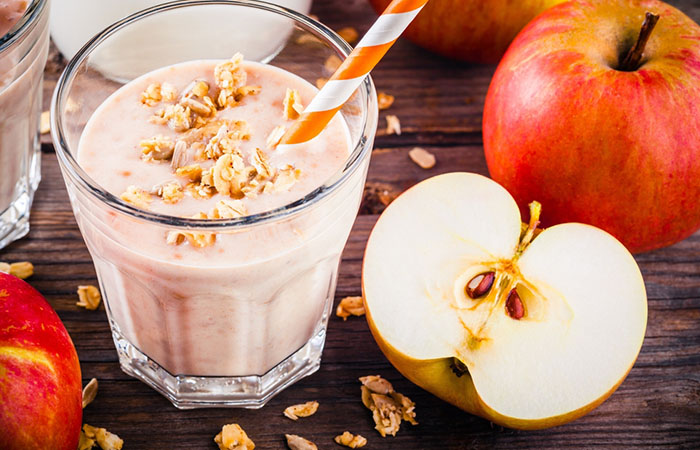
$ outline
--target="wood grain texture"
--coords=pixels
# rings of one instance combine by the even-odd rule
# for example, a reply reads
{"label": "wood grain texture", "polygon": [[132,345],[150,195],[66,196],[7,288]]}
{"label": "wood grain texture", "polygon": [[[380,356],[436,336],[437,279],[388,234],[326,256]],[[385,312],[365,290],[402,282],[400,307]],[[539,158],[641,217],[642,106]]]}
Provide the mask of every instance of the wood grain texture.
{"label": "wood grain texture", "polygon": [[[75,306],[77,284],[96,283],[94,269],[75,222],[48,136],[44,136],[43,179],[33,210],[31,235],[0,252],[0,261],[31,260],[36,266],[36,273],[29,281],[46,296],[63,320],[78,349],[85,383],[94,376],[101,381],[97,398],[85,411],[85,422],[108,429],[125,439],[125,449],[216,449],[212,439],[224,423],[240,423],[261,449],[285,448],[283,433],[296,433],[314,441],[322,448],[335,448],[332,438],[346,429],[366,436],[372,449],[560,448],[567,447],[652,447],[697,448],[700,444],[700,232],[673,247],[637,256],[647,287],[649,299],[649,325],[640,357],[625,382],[611,398],[588,416],[566,426],[533,432],[507,430],[453,408],[405,380],[388,363],[375,344],[363,319],[331,320],[321,371],[284,391],[260,411],[222,409],[179,411],[153,390],[120,372],[103,307],[96,311],[86,311]],[[368,187],[398,194],[415,183],[436,174],[453,171],[487,173],[481,142],[481,113],[488,84],[495,67],[452,62],[430,54],[401,40],[372,73],[378,88],[396,96],[396,103],[388,112],[400,116],[404,133],[400,136],[378,135],[368,179]],[[417,403],[419,426],[405,425],[396,437],[382,439],[373,429],[371,417],[360,401],[358,376],[380,373]],[[375,205],[358,218],[342,259],[336,301],[347,295],[360,295],[360,267],[366,240],[377,218]],[[331,27],[354,26],[363,33],[376,15],[363,0],[316,0],[313,11]],[[321,405],[317,415],[293,423],[283,417],[281,412],[287,405],[317,398]],[[417,144],[436,154],[438,163],[432,170],[422,170],[408,159],[408,151]],[[55,54],[46,72],[45,101],[46,105],[63,63]],[[691,0],[673,2],[696,20],[700,19],[700,5]]]}

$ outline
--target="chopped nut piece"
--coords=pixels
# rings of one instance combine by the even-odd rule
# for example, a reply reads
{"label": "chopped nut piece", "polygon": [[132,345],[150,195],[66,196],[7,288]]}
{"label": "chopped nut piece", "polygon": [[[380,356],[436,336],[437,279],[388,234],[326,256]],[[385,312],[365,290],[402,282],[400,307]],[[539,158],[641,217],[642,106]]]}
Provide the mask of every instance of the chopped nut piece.
{"label": "chopped nut piece", "polygon": [[25,279],[33,275],[34,271],[34,267],[32,263],[26,261],[24,262],[19,262],[8,264],[9,263],[0,262],[0,271],[14,276],[21,279]]}
{"label": "chopped nut piece", "polygon": [[316,87],[319,89],[323,88],[327,83],[329,81],[328,78],[318,78],[316,81]]}
{"label": "chopped nut piece", "polygon": [[255,446],[254,442],[250,439],[242,428],[237,424],[229,424],[223,426],[221,432],[215,436],[214,441],[218,445],[220,450],[253,450]]}
{"label": "chopped nut piece", "polygon": [[387,94],[383,92],[379,92],[378,95],[378,106],[379,110],[385,110],[389,108],[394,104],[395,98],[393,95]]}
{"label": "chopped nut piece", "polygon": [[363,385],[361,388],[363,404],[372,411],[377,431],[384,437],[388,434],[394,436],[399,430],[401,421],[405,420],[414,425],[418,424],[415,418],[415,404],[407,397],[394,391],[392,384],[379,376],[369,376],[360,378]]}
{"label": "chopped nut piece", "polygon": [[212,116],[216,114],[216,107],[213,102],[209,97],[205,97],[202,101],[192,98],[184,98],[180,103],[183,107],[188,108],[193,112],[203,117],[207,117]]}
{"label": "chopped nut piece", "polygon": [[268,149],[274,149],[280,142],[286,131],[286,127],[281,125],[274,128],[270,133],[266,140],[266,144]]}
{"label": "chopped nut piece", "polygon": [[357,316],[361,316],[365,314],[365,310],[362,297],[360,296],[356,296],[354,297],[346,297],[342,299],[337,308],[336,313],[337,316],[343,318],[344,322],[350,315]]}
{"label": "chopped nut piece", "polygon": [[394,134],[401,135],[401,125],[399,120],[397,116],[393,115],[387,115],[386,118],[387,124],[386,133],[389,135]]}
{"label": "chopped nut piece", "polygon": [[139,208],[143,209],[147,209],[152,200],[150,194],[146,191],[136,186],[131,185],[126,189],[128,190],[121,194],[120,198],[125,201]]}
{"label": "chopped nut piece", "polygon": [[342,61],[339,57],[335,55],[330,55],[326,60],[324,64],[325,69],[329,72],[334,72],[341,66],[342,62]]}
{"label": "chopped nut piece", "polygon": [[236,53],[230,60],[216,65],[214,74],[216,83],[220,90],[217,102],[220,107],[234,106],[238,103],[235,98],[238,88],[244,86],[247,79],[247,75],[245,71],[241,66],[244,57],[240,53]]}
{"label": "chopped nut piece", "polygon": [[389,394],[394,391],[393,387],[389,381],[385,379],[378,375],[374,375],[372,376],[366,376],[359,379],[363,385],[369,389],[372,393],[385,394]]}
{"label": "chopped nut piece", "polygon": [[364,447],[367,443],[367,439],[360,435],[354,435],[348,431],[346,431],[341,435],[337,435],[334,439],[337,444],[345,446],[351,448],[357,448]]}
{"label": "chopped nut piece", "polygon": [[155,160],[160,161],[172,158],[175,146],[174,142],[168,137],[160,135],[148,139],[140,141],[139,145],[142,150],[142,158],[146,160]]}
{"label": "chopped nut piece", "polygon": [[436,163],[436,157],[431,153],[424,149],[420,147],[416,147],[409,151],[409,156],[411,160],[419,166],[424,169],[430,169],[434,167]]}
{"label": "chopped nut piece", "polygon": [[350,44],[354,44],[358,40],[359,34],[355,28],[351,27],[345,27],[337,31],[337,32],[342,38]]}
{"label": "chopped nut piece", "polygon": [[297,435],[285,434],[287,440],[287,444],[290,450],[318,450],[317,446],[312,442],[302,437]]}
{"label": "chopped nut piece", "polygon": [[202,168],[197,164],[194,164],[186,166],[177,168],[176,173],[177,176],[186,178],[194,182],[201,180],[202,174]]}
{"label": "chopped nut piece", "polygon": [[283,102],[283,112],[284,118],[289,120],[293,120],[297,119],[304,109],[302,105],[300,100],[300,96],[299,92],[295,89],[291,89],[287,88],[285,98]]}
{"label": "chopped nut piece", "polygon": [[116,435],[109,432],[106,429],[93,427],[87,424],[83,424],[83,431],[86,437],[95,440],[102,450],[121,450],[123,446],[123,440]]}
{"label": "chopped nut piece", "polygon": [[315,414],[318,409],[319,403],[316,401],[311,401],[301,404],[293,405],[286,408],[283,413],[287,418],[297,421],[299,417],[307,417]]}
{"label": "chopped nut piece", "polygon": [[41,113],[40,120],[40,132],[41,134],[45,134],[50,132],[50,111],[45,111]]}
{"label": "chopped nut piece", "polygon": [[162,100],[161,87],[160,83],[151,83],[141,95],[141,103],[149,106],[153,106]]}
{"label": "chopped nut piece", "polygon": [[174,145],[173,153],[171,159],[171,168],[177,169],[185,165],[187,161],[188,157],[188,145],[185,141],[181,140],[177,140]]}
{"label": "chopped nut piece", "polygon": [[98,388],[98,382],[96,378],[92,378],[88,384],[83,388],[82,395],[82,408],[84,408],[90,404],[95,398],[97,394]]}
{"label": "chopped nut piece", "polygon": [[243,87],[239,87],[236,91],[236,100],[239,101],[244,97],[248,95],[254,95],[259,94],[262,88],[261,86],[241,86]]}
{"label": "chopped nut piece", "polygon": [[223,199],[217,203],[209,217],[212,219],[228,219],[242,217],[247,214],[247,209],[241,200],[237,200]]}
{"label": "chopped nut piece", "polygon": [[89,310],[96,310],[99,306],[101,299],[101,295],[98,288],[93,285],[79,285],[78,288],[77,293],[79,297],[79,301],[75,304]]}
{"label": "chopped nut piece", "polygon": [[159,194],[162,198],[165,203],[172,204],[178,203],[184,197],[184,193],[182,187],[179,183],[175,182],[171,182],[164,185],[160,190],[161,191]]}

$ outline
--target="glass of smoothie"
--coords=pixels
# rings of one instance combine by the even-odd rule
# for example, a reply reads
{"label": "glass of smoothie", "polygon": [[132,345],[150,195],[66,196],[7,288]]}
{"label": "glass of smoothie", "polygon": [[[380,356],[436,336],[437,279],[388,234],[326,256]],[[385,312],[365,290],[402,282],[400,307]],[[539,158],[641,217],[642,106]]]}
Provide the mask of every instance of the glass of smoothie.
{"label": "glass of smoothie", "polygon": [[49,46],[48,18],[49,10],[48,0],[9,0],[0,2],[0,249],[29,232],[29,214],[34,195],[40,180],[40,151],[39,132],[42,98],[42,79]]}
{"label": "glass of smoothie", "polygon": [[[122,370],[152,386],[179,408],[231,406],[260,407],[279,391],[318,369],[333,301],[340,257],[359,208],[377,124],[376,92],[369,77],[319,136],[299,146],[278,145],[281,136],[317,92],[317,86],[335,70],[334,64],[352,50],[336,33],[300,13],[260,1],[177,1],[146,10],[118,22],[95,37],[71,60],[57,86],[52,103],[52,126],[54,143],[77,222],[94,262]],[[154,23],[179,23],[176,17],[245,17],[247,29],[260,29],[243,38],[238,33],[211,32],[212,21],[193,21],[186,30],[175,26],[113,58],[108,69],[102,63],[113,39],[122,40]],[[136,68],[136,61],[158,52],[157,66],[147,57],[138,65],[140,72],[127,77],[122,67]],[[274,48],[263,41],[272,29],[286,37]]]}

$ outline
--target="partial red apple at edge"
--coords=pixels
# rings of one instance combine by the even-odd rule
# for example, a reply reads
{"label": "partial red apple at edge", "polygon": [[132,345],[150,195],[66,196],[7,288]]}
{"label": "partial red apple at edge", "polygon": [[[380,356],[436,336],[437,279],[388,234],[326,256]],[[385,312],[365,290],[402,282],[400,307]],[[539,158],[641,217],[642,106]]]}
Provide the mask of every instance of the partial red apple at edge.
{"label": "partial red apple at edge", "polygon": [[[461,60],[480,63],[495,63],[499,61],[513,39],[524,26],[538,14],[548,8],[565,0],[433,0],[428,2],[403,35],[420,46],[444,56]],[[369,0],[375,10],[380,13],[387,7],[391,0]]]}
{"label": "partial red apple at edge", "polygon": [[[532,199],[539,200],[547,212],[543,226],[571,222],[587,223],[608,231],[634,252],[648,251],[673,244],[689,236],[700,226],[700,27],[680,11],[658,0],[621,0],[613,2],[602,0],[574,0],[547,10],[528,25],[514,41],[495,73],[486,100],[483,124],[485,153],[490,175],[513,195],[523,212]],[[647,42],[625,68],[623,63],[639,39],[647,12],[660,16],[656,27],[645,27]]]}
{"label": "partial red apple at edge", "polygon": [[43,297],[27,283],[9,275],[0,272],[0,450],[73,450],[77,449],[82,419],[82,396],[81,373],[77,355],[71,339],[57,315]]}

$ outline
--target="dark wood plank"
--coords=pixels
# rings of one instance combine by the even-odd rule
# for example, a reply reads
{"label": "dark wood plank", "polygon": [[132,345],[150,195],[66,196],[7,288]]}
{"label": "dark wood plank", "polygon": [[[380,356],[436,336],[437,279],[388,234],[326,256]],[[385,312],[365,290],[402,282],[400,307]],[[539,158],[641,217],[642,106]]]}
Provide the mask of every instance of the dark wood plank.
{"label": "dark wood plank", "polygon": [[[622,387],[598,409],[576,422],[550,430],[523,432],[504,429],[451,407],[407,381],[391,367],[376,346],[363,319],[338,320],[332,317],[321,370],[282,393],[264,408],[256,411],[226,409],[178,411],[157,393],[120,371],[104,311],[86,311],[75,306],[76,285],[96,282],[92,263],[76,226],[48,136],[44,136],[43,181],[35,201],[30,236],[0,252],[0,261],[30,260],[36,264],[36,274],[29,281],[45,295],[66,324],[78,350],[85,382],[94,376],[101,381],[98,397],[85,411],[85,422],[108,428],[126,440],[126,449],[215,449],[212,439],[224,423],[239,422],[262,448],[285,448],[282,433],[293,432],[314,440],[321,448],[334,448],[330,438],[346,429],[363,434],[371,441],[367,448],[410,449],[617,447],[673,447],[698,448],[700,440],[700,232],[670,248],[636,256],[646,281],[649,298],[649,320],[646,339],[639,359]],[[456,63],[430,54],[408,42],[400,41],[372,74],[379,89],[396,95],[396,104],[387,112],[400,116],[404,133],[398,137],[379,132],[368,179],[368,199],[351,235],[343,257],[336,299],[360,293],[360,268],[366,240],[384,201],[431,175],[453,171],[487,173],[481,143],[481,114],[488,84],[495,67]],[[396,438],[382,438],[373,430],[371,417],[359,401],[359,376],[380,373],[416,402],[420,426],[403,428]],[[363,33],[376,15],[364,0],[316,0],[313,11],[331,27],[354,26]],[[322,404],[316,416],[294,423],[280,415],[285,406],[315,398]],[[417,144],[438,155],[437,166],[427,172],[414,165],[406,154]],[[47,104],[63,63],[54,53],[46,72],[43,101]],[[695,0],[671,1],[696,20],[700,19],[700,4]]]}

